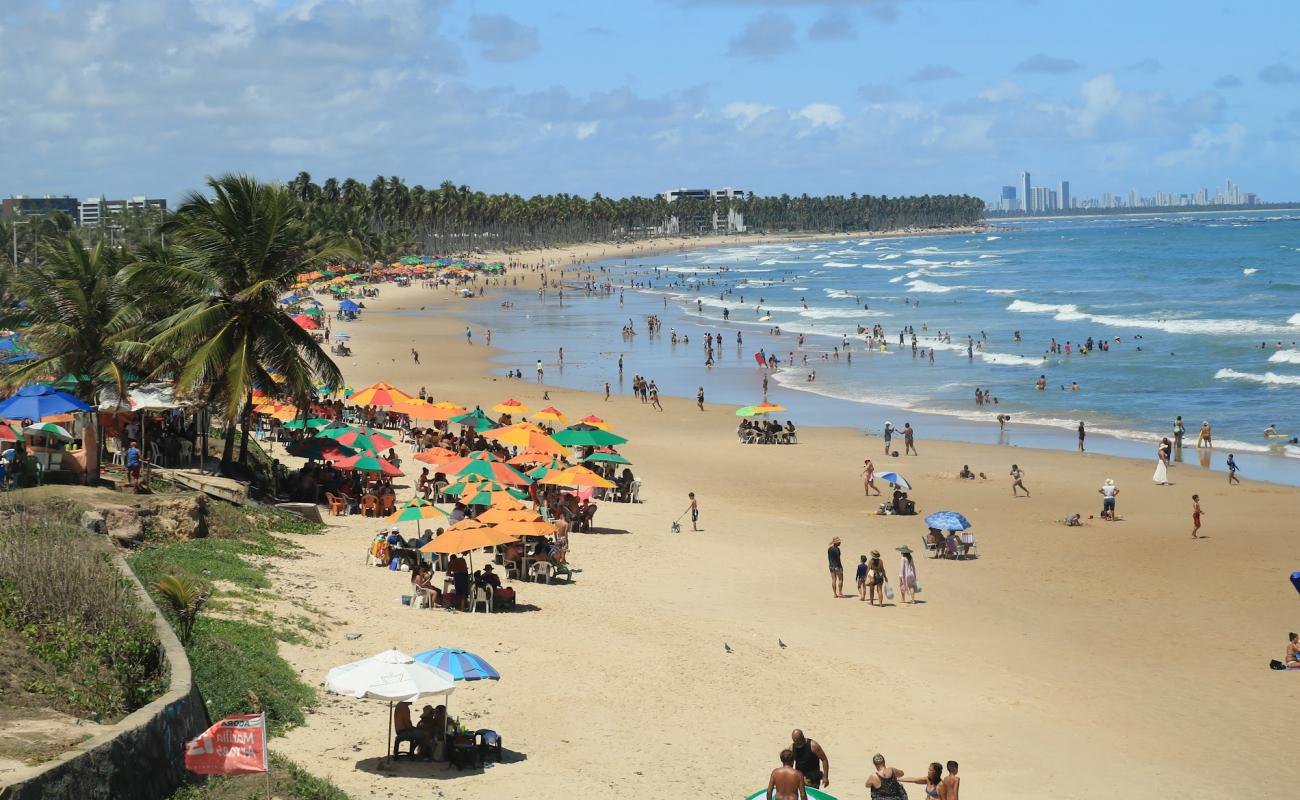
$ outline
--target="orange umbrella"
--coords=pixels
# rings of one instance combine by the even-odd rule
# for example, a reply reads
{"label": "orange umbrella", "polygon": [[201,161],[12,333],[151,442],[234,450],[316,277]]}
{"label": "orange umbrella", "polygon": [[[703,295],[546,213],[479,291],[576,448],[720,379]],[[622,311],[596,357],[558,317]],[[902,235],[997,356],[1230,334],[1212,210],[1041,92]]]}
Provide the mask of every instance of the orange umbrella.
{"label": "orange umbrella", "polygon": [[538,520],[542,518],[536,513],[521,506],[513,509],[502,506],[493,506],[474,519],[486,524],[498,524],[511,521],[527,521]]}
{"label": "orange umbrella", "polygon": [[557,531],[554,524],[538,519],[536,520],[510,520],[495,524],[494,528],[498,533],[516,536],[551,536]]}
{"label": "orange umbrella", "polygon": [[561,422],[567,424],[568,420],[567,416],[557,409],[553,407],[547,407],[537,412],[533,415],[534,419],[548,420]]}
{"label": "orange umbrella", "polygon": [[417,402],[416,398],[384,382],[380,382],[356,392],[348,400],[348,404],[362,406],[368,405],[381,406],[387,406],[402,405]]}
{"label": "orange umbrella", "polygon": [[553,454],[535,450],[529,449],[522,452],[518,455],[506,461],[507,464],[518,467],[527,466],[546,463],[552,460]]}
{"label": "orange umbrella", "polygon": [[439,447],[434,447],[417,454],[414,456],[415,460],[434,465],[440,465],[459,458],[458,454],[447,449]]}
{"label": "orange umbrella", "polygon": [[464,408],[453,406],[449,408],[442,408],[429,403],[399,403],[389,409],[390,414],[406,414],[409,418],[432,423],[443,423],[454,416],[459,416],[465,412]]}
{"label": "orange umbrella", "polygon": [[605,430],[610,430],[612,426],[602,419],[594,415],[590,415],[579,420],[579,423],[585,424]]}
{"label": "orange umbrella", "polygon": [[517,537],[506,533],[498,532],[494,528],[469,519],[459,522],[421,548],[421,552],[449,554],[462,553],[474,550],[518,541]]}
{"label": "orange umbrella", "polygon": [[524,446],[528,444],[530,434],[545,434],[539,426],[529,422],[520,422],[510,425],[484,432],[482,436],[513,446]]}
{"label": "orange umbrella", "polygon": [[563,470],[550,472],[537,483],[580,488],[594,487],[599,488],[615,488],[615,484],[607,480],[591,470],[580,466],[576,466]]}
{"label": "orange umbrella", "polygon": [[448,401],[440,401],[440,402],[430,404],[437,408],[455,410],[462,414],[467,412],[467,410],[455,404]]}
{"label": "orange umbrella", "polygon": [[513,399],[508,400],[493,406],[491,410],[497,413],[516,415],[514,414],[525,414],[529,412],[528,407]]}

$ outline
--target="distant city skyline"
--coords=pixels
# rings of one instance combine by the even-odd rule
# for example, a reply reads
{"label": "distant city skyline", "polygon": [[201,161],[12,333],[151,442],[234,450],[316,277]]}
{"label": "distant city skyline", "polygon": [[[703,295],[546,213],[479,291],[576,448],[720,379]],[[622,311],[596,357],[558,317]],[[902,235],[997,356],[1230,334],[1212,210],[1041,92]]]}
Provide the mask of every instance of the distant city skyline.
{"label": "distant city skyline", "polygon": [[[652,195],[666,186],[723,186],[736,181],[759,194],[967,194],[982,197],[1032,164],[1044,175],[1066,175],[1080,197],[1154,186],[1193,192],[1227,175],[1265,198],[1290,199],[1300,185],[1300,53],[1293,38],[1300,12],[1287,0],[1214,7],[1161,0],[1145,3],[958,3],[935,0],[576,0],[562,5],[501,0],[222,0],[139,0],[111,5],[92,0],[36,0],[0,8],[0,45],[7,57],[0,75],[0,140],[5,148],[0,195],[127,196],[140,190],[175,201],[210,175],[234,170],[282,182],[305,170],[317,179],[400,175],[411,185],[465,184],[485,192]],[[1194,43],[1218,43],[1216,55]]]}
{"label": "distant city skyline", "polygon": [[[1247,192],[1227,177],[1218,189],[1203,186],[1192,192],[1172,192],[1157,190],[1150,194],[1142,194],[1135,186],[1122,193],[1107,191],[1095,196],[1080,196],[1072,192],[1070,180],[1061,177],[1056,189],[1046,186],[1033,185],[1030,171],[1022,171],[1017,185],[1003,184],[996,196],[985,201],[987,208],[993,211],[1019,211],[1037,213],[1077,209],[1092,209],[1236,206],[1247,206],[1271,202],[1292,202],[1290,197],[1266,199],[1254,192]],[[1295,197],[1300,200],[1300,191]]]}

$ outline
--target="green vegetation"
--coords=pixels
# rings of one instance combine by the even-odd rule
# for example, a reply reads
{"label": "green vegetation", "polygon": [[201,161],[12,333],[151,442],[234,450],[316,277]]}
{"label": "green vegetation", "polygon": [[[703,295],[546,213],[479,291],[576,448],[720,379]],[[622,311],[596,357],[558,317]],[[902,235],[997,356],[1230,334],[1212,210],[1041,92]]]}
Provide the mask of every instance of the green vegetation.
{"label": "green vegetation", "polygon": [[166,544],[137,551],[127,558],[132,568],[150,588],[179,632],[186,623],[184,614],[161,587],[176,581],[188,586],[181,609],[188,609],[199,593],[210,597],[203,614],[192,620],[186,647],[195,677],[213,719],[241,713],[267,712],[269,730],[276,733],[304,722],[303,709],[316,704],[315,690],[301,681],[296,673],[277,653],[277,640],[302,639],[300,629],[313,627],[309,620],[277,619],[258,606],[276,599],[267,576],[269,558],[295,558],[298,545],[276,534],[293,533],[304,535],[317,533],[322,527],[283,513],[212,504],[208,538]]}
{"label": "green vegetation", "polygon": [[204,785],[184,787],[172,796],[171,800],[268,800],[273,797],[282,800],[348,800],[348,795],[329,781],[313,776],[285,757],[271,753],[270,790],[266,775],[247,775],[210,778]]}
{"label": "green vegetation", "polygon": [[[76,506],[63,498],[23,494],[0,502],[0,629],[5,630],[6,671],[0,686],[0,706],[45,706],[102,722],[115,721],[152,700],[167,688],[165,665],[150,615],[140,606],[132,584],[117,571],[102,540],[92,539],[75,526]],[[27,659],[22,659],[18,648],[26,648]]]}

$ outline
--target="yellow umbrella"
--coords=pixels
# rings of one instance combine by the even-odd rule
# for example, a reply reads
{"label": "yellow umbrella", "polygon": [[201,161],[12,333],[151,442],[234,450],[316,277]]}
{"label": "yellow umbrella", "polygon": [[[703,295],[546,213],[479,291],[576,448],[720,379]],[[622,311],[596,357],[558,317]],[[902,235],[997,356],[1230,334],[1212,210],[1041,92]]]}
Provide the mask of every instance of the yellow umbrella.
{"label": "yellow umbrella", "polygon": [[540,519],[536,520],[510,520],[496,524],[492,527],[497,533],[515,536],[552,536],[556,531],[555,525]]}
{"label": "yellow umbrella", "polygon": [[559,410],[553,407],[547,407],[533,414],[534,419],[538,419],[555,421],[567,424],[569,418]]}
{"label": "yellow umbrella", "polygon": [[492,439],[511,446],[522,447],[529,445],[529,435],[538,434],[545,435],[543,430],[538,426],[529,422],[521,422],[483,432],[484,438]]}
{"label": "yellow umbrella", "polygon": [[491,410],[497,413],[514,415],[519,414],[525,414],[529,412],[529,408],[516,400],[508,399],[508,400],[493,406]]}
{"label": "yellow umbrella", "polygon": [[476,520],[486,524],[498,524],[510,521],[521,521],[540,520],[541,518],[538,514],[519,505],[519,508],[511,508],[494,506],[476,517]]}
{"label": "yellow umbrella", "polygon": [[350,405],[363,406],[369,405],[380,406],[386,406],[403,405],[416,402],[416,398],[384,382],[379,382],[352,395],[347,401]]}
{"label": "yellow umbrella", "polygon": [[403,402],[389,407],[389,413],[404,414],[413,420],[424,421],[445,421],[464,412],[463,410],[457,410],[454,414],[451,409],[438,408],[431,404],[422,402],[407,403]]}
{"label": "yellow umbrella", "polygon": [[576,466],[563,470],[551,471],[537,483],[577,488],[615,488],[615,484],[611,482],[589,469],[580,466]]}

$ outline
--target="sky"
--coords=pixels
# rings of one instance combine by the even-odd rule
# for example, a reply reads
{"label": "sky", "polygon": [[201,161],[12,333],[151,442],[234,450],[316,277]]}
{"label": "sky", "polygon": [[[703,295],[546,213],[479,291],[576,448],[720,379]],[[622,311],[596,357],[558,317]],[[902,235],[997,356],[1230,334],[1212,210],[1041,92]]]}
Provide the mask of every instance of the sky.
{"label": "sky", "polygon": [[674,187],[736,187],[762,194],[971,194],[990,199],[1027,169],[1044,186],[1070,179],[1074,196],[1214,189],[1228,178],[1268,200],[1300,200],[1300,4],[1295,1],[1111,0],[533,0],[0,0],[0,195],[161,196],[174,200],[212,175],[237,171],[283,181],[306,169],[315,179],[393,175],[432,187],[446,180],[489,192],[647,195]]}

